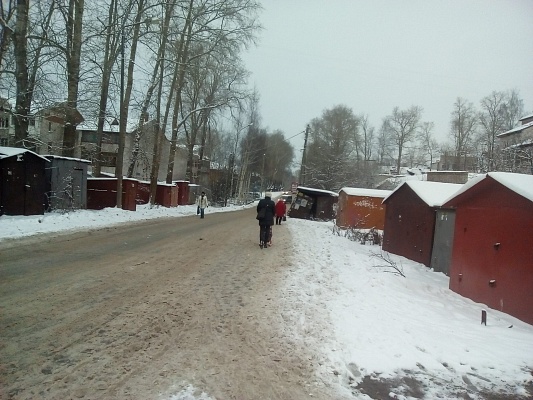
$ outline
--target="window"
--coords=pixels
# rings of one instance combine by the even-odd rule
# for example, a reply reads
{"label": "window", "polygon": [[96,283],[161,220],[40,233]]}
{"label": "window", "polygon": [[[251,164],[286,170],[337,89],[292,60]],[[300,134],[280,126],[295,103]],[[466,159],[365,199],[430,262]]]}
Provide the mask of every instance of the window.
{"label": "window", "polygon": [[8,128],[9,126],[9,116],[1,116],[0,119],[0,128]]}
{"label": "window", "polygon": [[8,139],[6,138],[0,138],[0,146],[2,146],[7,147],[8,145]]}
{"label": "window", "polygon": [[48,122],[48,131],[51,132],[52,128],[52,123],[50,122]]}
{"label": "window", "polygon": [[47,147],[48,154],[52,154],[53,150],[53,142],[48,142]]}
{"label": "window", "polygon": [[97,141],[97,137],[96,132],[90,131],[82,131],[82,136],[81,141],[87,143],[96,143]]}

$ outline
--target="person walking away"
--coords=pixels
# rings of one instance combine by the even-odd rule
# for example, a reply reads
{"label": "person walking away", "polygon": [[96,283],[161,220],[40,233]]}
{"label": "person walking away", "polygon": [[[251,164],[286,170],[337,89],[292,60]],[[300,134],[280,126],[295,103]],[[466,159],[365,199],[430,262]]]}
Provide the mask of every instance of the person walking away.
{"label": "person walking away", "polygon": [[204,219],[204,214],[205,210],[209,205],[205,192],[202,192],[200,197],[197,200],[197,204],[200,210],[200,218]]}
{"label": "person walking away", "polygon": [[284,200],[280,198],[276,204],[275,208],[276,220],[275,219],[276,225],[281,225],[282,220],[286,213],[286,205]]}
{"label": "person walking away", "polygon": [[258,203],[257,208],[258,216],[262,211],[265,214],[259,219],[260,233],[260,248],[267,248],[269,243],[271,239],[271,228],[274,223],[275,208],[275,204],[271,197],[272,196],[270,192],[265,192],[265,198],[260,200]]}

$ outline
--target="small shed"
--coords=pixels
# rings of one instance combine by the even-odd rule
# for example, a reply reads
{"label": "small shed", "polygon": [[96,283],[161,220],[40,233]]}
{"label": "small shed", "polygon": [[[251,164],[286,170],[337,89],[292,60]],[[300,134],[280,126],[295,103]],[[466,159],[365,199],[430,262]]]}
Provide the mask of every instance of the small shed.
{"label": "small shed", "polygon": [[292,204],[288,214],[291,218],[311,219],[324,220],[331,220],[335,218],[338,198],[338,194],[332,191],[303,187],[298,187],[296,197]]}
{"label": "small shed", "polygon": [[48,159],[29,150],[21,148],[5,147],[0,147],[0,215],[35,215],[44,214],[47,202],[46,195],[46,186],[45,167],[49,163]]}
{"label": "small shed", "polygon": [[162,206],[167,207],[174,207],[178,205],[178,193],[179,189],[177,185],[175,184],[158,183],[156,190],[156,196],[155,203]]}
{"label": "small shed", "polygon": [[50,161],[45,170],[47,182],[47,193],[49,204],[49,209],[56,210],[87,209],[87,182],[88,168],[90,161],[81,159],[57,156],[55,155],[46,155],[45,157]]}
{"label": "small shed", "polygon": [[336,225],[342,228],[375,229],[383,230],[385,218],[385,206],[383,203],[384,198],[391,194],[391,190],[386,190],[359,188],[344,187],[339,192],[336,221]]}
{"label": "small shed", "polygon": [[148,181],[138,181],[136,196],[136,204],[140,205],[143,204],[148,204],[150,199],[150,182]]}
{"label": "small shed", "polygon": [[174,181],[178,188],[178,205],[187,205],[189,202],[189,181],[182,180]]}
{"label": "small shed", "polygon": [[[117,178],[89,178],[87,181],[87,208],[98,210],[106,208],[117,207]],[[124,178],[122,182],[122,210],[136,211],[136,198],[138,190],[138,186],[139,182],[135,179],[128,178]]]}
{"label": "small shed", "polygon": [[462,185],[446,183],[410,180],[402,184],[383,200],[386,207],[382,250],[402,256],[430,267],[434,235],[436,211],[444,201],[460,189]]}
{"label": "small shed", "polygon": [[455,208],[455,230],[450,268],[450,289],[463,296],[514,316],[532,325],[533,323],[533,175],[498,172],[490,172],[473,179],[464,185],[462,189],[444,203],[445,207]]}

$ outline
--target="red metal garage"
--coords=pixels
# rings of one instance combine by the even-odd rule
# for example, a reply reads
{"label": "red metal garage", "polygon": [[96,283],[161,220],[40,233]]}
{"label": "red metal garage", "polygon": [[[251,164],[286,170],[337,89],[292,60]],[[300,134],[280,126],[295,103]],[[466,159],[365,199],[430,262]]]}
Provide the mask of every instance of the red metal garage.
{"label": "red metal garage", "polygon": [[447,199],[460,189],[463,185],[446,183],[422,181],[406,181],[390,194],[383,202],[386,206],[383,242],[383,250],[396,254],[421,263],[429,267],[431,263],[431,256],[435,224],[436,210]]}
{"label": "red metal garage", "polygon": [[528,175],[498,172],[492,172],[469,181],[456,195],[443,205],[456,208],[455,228],[450,270],[450,289],[466,297],[512,315],[532,325],[533,322],[533,175]]}
{"label": "red metal garage", "polygon": [[339,192],[336,221],[336,225],[342,228],[346,228],[369,229],[373,228],[383,230],[385,219],[385,206],[382,201],[392,192],[389,190],[385,190],[344,187]]}

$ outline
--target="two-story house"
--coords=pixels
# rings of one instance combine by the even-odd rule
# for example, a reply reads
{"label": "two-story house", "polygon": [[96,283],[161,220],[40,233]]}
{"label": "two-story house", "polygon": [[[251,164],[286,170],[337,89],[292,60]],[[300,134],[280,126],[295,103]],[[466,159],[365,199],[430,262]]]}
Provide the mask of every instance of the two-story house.
{"label": "two-story house", "polygon": [[[37,154],[63,155],[64,127],[65,127],[67,111],[66,107],[66,103],[59,103],[43,109],[35,113],[34,120],[35,130],[29,132],[29,137],[34,141]],[[75,143],[75,150],[74,157],[81,158],[80,143],[80,135],[77,135]],[[83,122],[84,118],[76,109],[74,112],[74,122],[77,125]]]}
{"label": "two-story house", "polygon": [[499,134],[497,137],[503,156],[503,162],[505,171],[522,173],[533,174],[533,113],[520,119],[521,125],[515,128]]}

